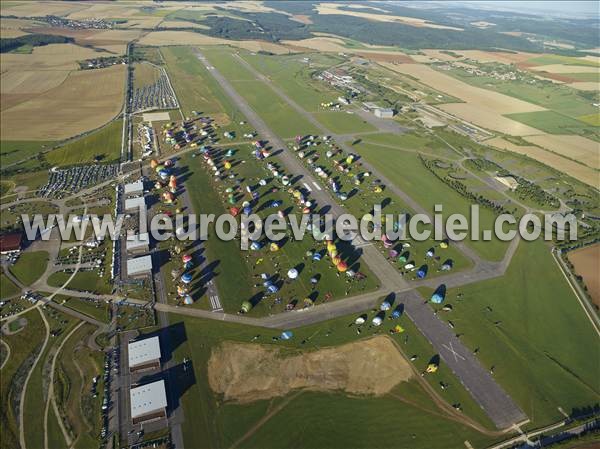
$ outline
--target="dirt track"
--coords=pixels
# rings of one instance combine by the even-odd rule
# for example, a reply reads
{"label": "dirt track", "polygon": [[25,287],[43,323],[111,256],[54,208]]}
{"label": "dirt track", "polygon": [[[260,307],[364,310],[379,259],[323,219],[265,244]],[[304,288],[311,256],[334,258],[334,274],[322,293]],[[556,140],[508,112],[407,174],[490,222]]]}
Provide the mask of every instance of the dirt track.
{"label": "dirt track", "polygon": [[208,363],[208,380],[213,391],[224,396],[224,399],[239,402],[249,402],[283,396],[292,390],[301,389],[316,391],[327,391],[342,390],[350,394],[379,396],[387,393],[400,382],[410,379],[413,374],[411,367],[388,338],[381,336],[358,342],[351,343],[335,348],[319,350],[285,357],[281,349],[262,345],[227,342],[223,343],[213,351]]}

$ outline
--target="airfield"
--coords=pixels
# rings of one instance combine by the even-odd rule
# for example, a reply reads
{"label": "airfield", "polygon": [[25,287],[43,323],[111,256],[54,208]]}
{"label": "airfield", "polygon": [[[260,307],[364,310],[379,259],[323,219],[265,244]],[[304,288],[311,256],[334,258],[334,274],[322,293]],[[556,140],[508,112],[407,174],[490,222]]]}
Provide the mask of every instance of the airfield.
{"label": "airfield", "polygon": [[[600,331],[597,315],[577,274],[587,275],[568,247],[543,241],[385,242],[296,241],[262,242],[250,251],[240,250],[238,241],[153,242],[139,253],[128,251],[124,234],[117,243],[62,241],[54,228],[48,241],[35,240],[13,260],[9,255],[2,262],[2,445],[8,447],[119,447],[147,444],[159,447],[438,447],[504,447],[593,418],[600,392],[597,381],[599,356],[592,346]],[[142,3],[130,6],[48,2],[46,12],[79,20],[90,16],[128,18],[117,30],[71,30],[76,40],[92,43],[96,51],[71,43],[34,47],[30,54],[2,54],[2,99],[2,226],[8,228],[22,212],[115,214],[133,200],[144,201],[149,218],[159,212],[233,214],[248,206],[259,214],[317,212],[364,214],[381,202],[386,213],[431,213],[441,197],[445,214],[467,213],[473,200],[481,205],[481,227],[489,227],[498,213],[565,212],[576,206],[586,227],[583,242],[595,239],[593,216],[598,213],[595,111],[571,96],[567,106],[534,102],[533,93],[565,94],[546,85],[523,95],[465,81],[464,66],[439,67],[459,59],[434,49],[415,55],[390,47],[368,46],[330,35],[276,43],[215,38],[190,31],[164,30],[196,17],[195,6],[166,5],[148,12]],[[527,74],[570,76],[560,85],[582,83],[583,67],[598,68],[594,58],[558,61],[550,55],[496,53],[458,50],[462,62],[477,68],[487,60],[521,64]],[[141,426],[131,420],[129,389],[159,379],[166,381],[168,406],[165,417]],[[135,375],[128,365],[128,342],[154,336],[160,337],[162,355],[158,369]],[[128,64],[78,71],[78,61],[122,53],[135,38]],[[345,14],[442,30],[445,26],[402,16],[382,16],[376,9]],[[541,129],[532,113],[565,113],[578,125]],[[379,118],[368,105],[383,98],[404,106],[392,119]],[[43,24],[3,18],[2,27],[17,36]],[[339,102],[348,91],[338,83],[342,76],[351,76],[350,88],[363,89],[364,101]],[[149,256],[152,267],[141,276],[129,275],[129,260]],[[502,169],[527,187],[512,190],[497,179]],[[1,8],[18,16],[39,15],[25,3]],[[245,2],[250,12],[270,12],[262,2]],[[336,4],[320,4],[318,14],[339,13]],[[141,192],[125,192],[140,178],[144,180]],[[138,234],[133,211],[125,229]],[[429,301],[443,290],[443,304]]]}

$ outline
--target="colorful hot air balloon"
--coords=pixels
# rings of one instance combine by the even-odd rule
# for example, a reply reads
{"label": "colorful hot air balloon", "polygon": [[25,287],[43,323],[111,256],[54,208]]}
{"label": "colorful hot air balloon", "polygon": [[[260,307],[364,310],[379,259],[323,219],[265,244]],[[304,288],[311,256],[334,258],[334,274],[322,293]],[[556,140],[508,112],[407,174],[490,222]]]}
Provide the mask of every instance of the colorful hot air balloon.
{"label": "colorful hot air balloon", "polygon": [[274,242],[272,242],[269,247],[269,248],[271,252],[275,252],[279,250],[280,248],[278,244]]}
{"label": "colorful hot air balloon", "polygon": [[231,207],[230,210],[230,214],[234,217],[236,217],[239,213],[239,209],[236,207]]}
{"label": "colorful hot air balloon", "polygon": [[154,159],[153,158],[150,162],[150,165],[152,169],[155,169],[159,164],[158,160]]}
{"label": "colorful hot air balloon", "polygon": [[184,298],[184,304],[188,305],[192,305],[193,304],[193,300],[191,296],[190,295],[186,295]]}
{"label": "colorful hot air balloon", "polygon": [[336,266],[337,270],[340,272],[344,272],[346,271],[348,267],[347,265],[344,261],[340,261]]}
{"label": "colorful hot air balloon", "polygon": [[298,276],[298,271],[296,268],[292,268],[288,270],[287,274],[288,278],[292,279],[296,279]]}
{"label": "colorful hot air balloon", "polygon": [[182,261],[183,263],[187,263],[191,261],[192,260],[192,256],[188,254],[186,254],[182,256]]}
{"label": "colorful hot air balloon", "polygon": [[230,161],[225,161],[224,164],[224,168],[227,170],[231,169],[231,165],[232,166]]}
{"label": "colorful hot air balloon", "polygon": [[189,284],[192,280],[193,277],[191,273],[184,273],[181,277],[181,281],[185,284]]}

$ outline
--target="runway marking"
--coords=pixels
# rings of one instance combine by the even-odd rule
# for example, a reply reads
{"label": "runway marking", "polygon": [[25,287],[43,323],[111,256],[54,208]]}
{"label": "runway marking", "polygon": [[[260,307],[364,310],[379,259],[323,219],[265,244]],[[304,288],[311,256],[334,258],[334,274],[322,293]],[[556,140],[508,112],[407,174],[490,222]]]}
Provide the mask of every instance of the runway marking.
{"label": "runway marking", "polygon": [[317,190],[321,191],[322,189],[317,183],[313,181],[314,182],[312,182],[314,186],[315,186]]}
{"label": "runway marking", "polygon": [[448,347],[446,344],[442,344],[443,347],[453,354],[454,357],[456,362],[458,362],[458,358],[459,358],[464,361],[465,360],[466,360],[463,356],[457,353],[454,349],[451,342],[450,342]]}
{"label": "runway marking", "polygon": [[311,192],[312,192],[312,190],[310,186],[306,183],[303,183],[303,184],[308,191]]}
{"label": "runway marking", "polygon": [[214,295],[209,297],[211,304],[213,313],[215,311],[223,311],[219,298],[217,295]]}

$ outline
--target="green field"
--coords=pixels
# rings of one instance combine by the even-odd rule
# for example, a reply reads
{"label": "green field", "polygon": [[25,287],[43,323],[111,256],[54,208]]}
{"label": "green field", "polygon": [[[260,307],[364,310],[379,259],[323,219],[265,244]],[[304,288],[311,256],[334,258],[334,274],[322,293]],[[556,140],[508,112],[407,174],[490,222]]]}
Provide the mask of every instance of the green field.
{"label": "green field", "polygon": [[47,153],[46,159],[50,165],[55,166],[76,165],[80,164],[93,163],[97,156],[102,163],[118,161],[120,156],[122,136],[122,120],[118,119],[111,122],[100,129],[88,135],[68,143],[57,149]]}
{"label": "green field", "polygon": [[[388,133],[383,133],[371,134],[357,137],[367,143],[371,143],[380,145],[393,147],[392,150],[398,149],[422,153],[450,159],[458,159],[461,155],[447,146],[446,144],[431,135],[428,135],[412,132],[399,135]],[[471,141],[465,142],[461,141],[456,145],[460,148],[464,145],[471,143]],[[446,139],[448,136],[444,136]]]}
{"label": "green field", "polygon": [[479,348],[478,357],[486,368],[494,367],[494,376],[520,406],[532,421],[531,427],[539,427],[563,418],[557,407],[570,414],[574,408],[596,405],[600,399],[600,355],[594,342],[598,338],[573,293],[550,254],[549,248],[541,241],[530,243],[521,243],[504,277],[449,290],[446,296],[447,302],[453,304],[453,311],[447,314],[437,313],[441,318],[451,320],[455,331],[466,345],[472,349]]}
{"label": "green field", "polygon": [[[96,271],[79,271],[68,284],[67,288],[82,291],[90,291],[99,294],[107,294],[111,292],[112,288],[108,279],[108,274],[105,273],[105,277],[100,277]],[[70,277],[72,273],[68,273],[59,271],[51,274],[48,278],[48,285],[55,287],[61,287]]]}
{"label": "green field", "polygon": [[102,301],[98,303],[77,298],[65,298],[61,296],[53,298],[57,302],[61,302],[62,298],[66,300],[63,304],[67,307],[84,314],[99,321],[107,323],[109,322],[108,303]]}
{"label": "green field", "polygon": [[2,369],[0,380],[0,396],[1,400],[0,415],[2,430],[2,436],[1,447],[8,448],[19,447],[19,432],[17,424],[18,415],[12,405],[12,401],[19,399],[21,389],[16,386],[21,385],[28,373],[23,369],[19,369],[28,358],[35,355],[44,339],[45,328],[38,310],[32,310],[21,316],[27,320],[27,326],[17,334],[11,335],[2,335],[2,339],[11,349],[10,357]]}
{"label": "green field", "polygon": [[507,117],[551,134],[580,134],[581,129],[589,129],[589,124],[569,117],[554,111],[539,111],[537,112],[521,113],[505,115]]}
{"label": "green field", "polygon": [[[460,447],[466,439],[476,447],[488,446],[493,440],[469,428],[448,419],[432,404],[429,397],[415,380],[398,385],[391,394],[380,397],[350,397],[341,392],[305,392],[267,401],[259,401],[247,404],[224,403],[213,394],[207,382],[207,362],[213,346],[224,340],[247,341],[260,334],[259,343],[273,344],[271,338],[279,331],[173,316],[170,322],[185,326],[186,341],[175,350],[175,359],[180,362],[185,358],[189,359],[194,367],[195,383],[188,388],[181,400],[186,416],[194,416],[195,420],[186,420],[183,425],[183,433],[186,446],[229,447],[240,439],[240,447],[268,448],[281,447],[325,447],[330,448],[395,447],[430,448],[444,440],[444,447]],[[333,346],[359,338],[354,328],[349,328],[347,323],[355,317],[343,317],[316,325],[294,330],[295,336],[291,341],[275,343],[287,347],[294,353],[301,349],[308,350]],[[410,336],[408,351],[419,347],[419,335],[407,328],[406,333],[393,338],[402,345],[406,335]],[[278,406],[284,407],[260,425],[259,419]],[[450,381],[449,395],[460,394],[457,381]],[[440,379],[435,374],[431,381],[436,386]],[[404,326],[409,319],[402,317],[399,323]],[[361,338],[374,334],[370,331],[363,333]],[[425,360],[428,352],[419,354]],[[307,339],[308,343],[303,346],[301,342]],[[202,340],[202,345],[193,344]],[[248,431],[249,436],[241,440]],[[419,359],[419,365],[426,361]]]}
{"label": "green field", "polygon": [[325,127],[333,133],[338,134],[350,134],[375,131],[376,129],[357,115],[353,113],[348,113],[344,111],[321,112],[313,113],[314,117]]}
{"label": "green field", "polygon": [[25,286],[29,286],[39,279],[45,271],[49,260],[49,254],[44,251],[36,251],[34,252],[26,252],[21,254],[15,264],[9,268],[11,273]]}
{"label": "green field", "polygon": [[534,57],[525,61],[529,64],[540,65],[560,64],[580,66],[589,66],[598,67],[599,65],[598,63],[593,61],[569,56],[556,55],[552,54],[544,54],[546,55]]}
{"label": "green field", "polygon": [[[50,351],[52,346],[59,345],[62,340],[78,322],[78,321],[51,308],[48,308],[43,312],[48,320],[51,332],[55,332],[58,336],[50,338],[42,356],[32,372],[29,382],[25,398],[24,409],[25,439],[27,448],[36,449],[44,449],[44,415],[45,401],[39,398],[45,398],[44,391],[44,384],[46,380],[44,368],[45,364],[50,362]],[[42,329],[46,329],[42,324]]]}
{"label": "green field", "polygon": [[578,121],[579,120],[588,124],[596,127],[600,127],[600,113],[594,113],[596,114],[591,114],[578,117]]}
{"label": "green field", "polygon": [[576,81],[583,82],[596,82],[596,83],[600,82],[600,72],[593,73],[587,72],[583,72],[585,73],[572,73],[564,74],[564,76],[575,79]]}
{"label": "green field", "polygon": [[16,285],[3,273],[0,276],[0,298],[3,299],[16,295],[20,292],[20,288]]}
{"label": "green field", "polygon": [[[102,427],[101,414],[101,406],[103,398],[103,389],[102,370],[104,359],[103,352],[91,350],[83,344],[95,330],[94,326],[84,323],[69,339],[65,344],[57,360],[54,388],[60,413],[65,417],[69,427],[76,438],[73,447],[83,449],[93,447],[98,444],[98,436]],[[100,377],[97,387],[98,396],[94,399],[91,394],[92,380],[95,375]]]}
{"label": "green field", "polygon": [[0,142],[0,165],[4,166],[17,162],[35,155],[55,144],[55,142],[47,141],[8,141],[4,140]]}
{"label": "green field", "polygon": [[[418,158],[417,154],[396,150],[367,143],[361,143],[354,146],[355,150],[360,154],[388,179],[394,180],[398,187],[421,205],[426,210],[433,215],[434,204],[442,204],[444,217],[454,213],[460,213],[469,218],[471,201],[465,198],[438,179],[425,168]],[[508,244],[495,239],[489,241],[481,241],[481,236],[484,229],[493,230],[494,213],[490,210],[480,206],[480,240],[474,241],[465,238],[465,243],[470,246],[484,258],[490,260],[502,260]]]}

